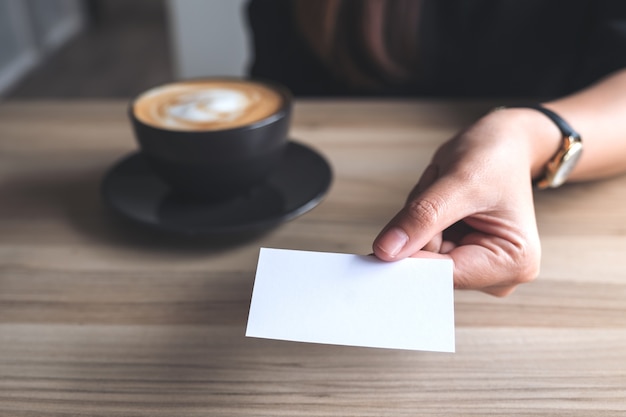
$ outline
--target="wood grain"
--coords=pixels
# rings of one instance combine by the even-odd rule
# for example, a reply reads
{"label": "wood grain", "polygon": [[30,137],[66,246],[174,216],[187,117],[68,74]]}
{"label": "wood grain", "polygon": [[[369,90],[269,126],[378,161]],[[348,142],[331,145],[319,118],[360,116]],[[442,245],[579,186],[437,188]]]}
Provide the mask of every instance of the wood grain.
{"label": "wood grain", "polygon": [[258,250],[260,246],[369,254],[372,239],[401,204],[436,146],[491,107],[493,103],[408,101],[307,101],[297,102],[292,137],[321,151],[333,165],[335,180],[325,201],[311,212],[253,240],[242,242],[187,240],[145,231],[119,221],[104,209],[99,194],[99,181],[113,162],[136,148],[126,116],[126,103],[119,101],[60,101],[6,102],[0,105],[0,416],[508,416],[626,416],[626,176],[599,183],[569,186],[536,195],[537,214],[544,252],[541,277],[503,300],[474,292],[456,292],[457,354],[444,354],[303,344],[244,338],[244,334]]}

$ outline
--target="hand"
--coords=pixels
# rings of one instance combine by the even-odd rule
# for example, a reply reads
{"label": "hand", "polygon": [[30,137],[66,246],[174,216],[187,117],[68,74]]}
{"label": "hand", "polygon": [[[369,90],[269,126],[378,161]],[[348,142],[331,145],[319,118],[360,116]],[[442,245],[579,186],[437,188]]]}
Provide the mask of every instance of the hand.
{"label": "hand", "polygon": [[536,165],[532,140],[537,134],[537,127],[529,128],[530,119],[551,135],[555,129],[526,110],[516,111],[505,111],[489,113],[475,124],[440,147],[407,200],[406,204],[381,232],[372,245],[374,254],[381,259],[391,261],[411,257],[445,257],[454,260],[454,277],[455,289],[478,289],[497,296],[509,295],[518,284],[533,280],[538,275],[540,259],[540,245],[535,218],[531,180],[532,167]]}

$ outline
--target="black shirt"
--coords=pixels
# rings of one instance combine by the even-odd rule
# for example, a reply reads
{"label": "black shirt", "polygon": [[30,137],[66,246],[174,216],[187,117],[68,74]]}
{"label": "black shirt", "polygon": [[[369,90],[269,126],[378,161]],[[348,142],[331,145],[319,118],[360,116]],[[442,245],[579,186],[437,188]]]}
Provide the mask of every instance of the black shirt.
{"label": "black shirt", "polygon": [[[423,0],[419,24],[421,75],[419,81],[386,90],[377,94],[395,96],[453,97],[556,97],[575,91],[626,65],[626,0]],[[296,29],[289,0],[250,0],[247,10],[254,48],[254,57],[250,70],[250,76],[274,80],[285,84],[296,96],[337,96],[372,95],[372,92],[352,90],[336,80],[328,69],[316,57]]]}

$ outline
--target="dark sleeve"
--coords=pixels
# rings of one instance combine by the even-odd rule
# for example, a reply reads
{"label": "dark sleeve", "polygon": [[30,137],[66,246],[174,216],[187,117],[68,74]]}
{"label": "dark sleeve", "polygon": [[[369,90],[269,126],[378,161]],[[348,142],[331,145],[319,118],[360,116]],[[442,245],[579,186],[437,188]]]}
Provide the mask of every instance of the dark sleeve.
{"label": "dark sleeve", "polygon": [[420,91],[429,95],[461,96],[554,98],[571,93],[587,86],[610,73],[626,66],[626,0],[618,0],[423,0],[422,57],[424,64],[424,85]]}
{"label": "dark sleeve", "polygon": [[[571,62],[573,66],[578,66],[579,70],[573,84],[573,89],[579,89],[587,86],[605,76],[622,68],[626,68],[626,1],[620,0],[591,1],[592,6],[588,28],[568,28],[568,30],[587,30],[588,35],[581,49],[580,59],[576,62]],[[562,26],[567,28],[566,24]]]}

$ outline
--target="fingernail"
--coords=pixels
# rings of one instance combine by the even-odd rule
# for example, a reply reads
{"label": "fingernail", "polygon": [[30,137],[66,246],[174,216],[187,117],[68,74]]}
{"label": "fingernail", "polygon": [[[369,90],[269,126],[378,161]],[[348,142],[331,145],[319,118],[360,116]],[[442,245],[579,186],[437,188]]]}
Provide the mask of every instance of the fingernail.
{"label": "fingernail", "polygon": [[409,239],[408,235],[401,229],[397,227],[392,227],[387,231],[379,241],[378,246],[381,250],[389,255],[389,256],[394,257],[404,248]]}

